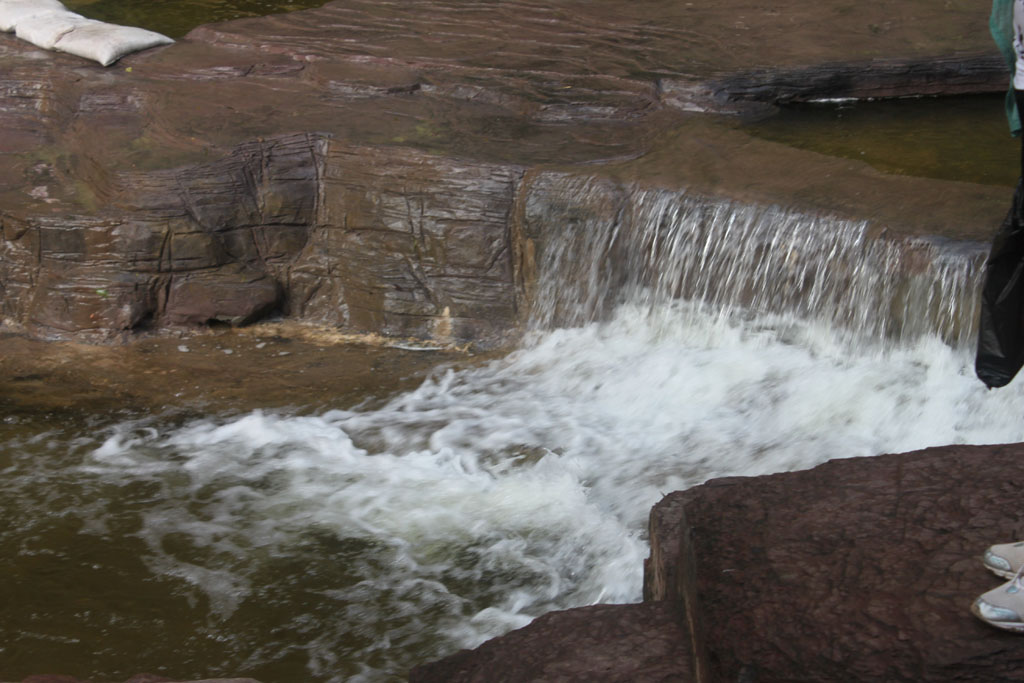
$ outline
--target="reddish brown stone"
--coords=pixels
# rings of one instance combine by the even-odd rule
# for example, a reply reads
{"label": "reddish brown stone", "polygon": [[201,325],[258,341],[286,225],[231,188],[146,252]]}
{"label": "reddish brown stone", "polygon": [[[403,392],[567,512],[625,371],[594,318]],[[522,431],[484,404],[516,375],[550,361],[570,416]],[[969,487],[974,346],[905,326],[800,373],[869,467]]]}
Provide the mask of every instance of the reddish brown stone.
{"label": "reddish brown stone", "polygon": [[411,681],[693,680],[731,682],[831,681],[860,682],[968,681],[986,683],[1024,680],[1024,637],[990,627],[973,616],[968,609],[975,597],[1005,581],[984,570],[979,557],[989,545],[1024,538],[1020,496],[1024,481],[1024,444],[1001,446],[952,446],[898,455],[832,461],[810,470],[759,477],[721,479],[668,496],[652,510],[651,521],[652,552],[646,566],[644,605],[587,608],[549,615],[520,630],[412,672]]}
{"label": "reddish brown stone", "polygon": [[610,683],[615,682],[646,683],[693,682],[686,632],[672,609],[665,603],[647,603],[635,605],[595,606],[544,615],[526,627],[490,641],[472,651],[462,651],[438,662],[418,667],[409,676],[410,683]]}
{"label": "reddish brown stone", "polygon": [[[735,110],[735,101],[992,91],[1006,87],[1006,75],[988,39],[984,12],[968,5],[906,0],[898,7],[785,0],[764,8],[737,0],[715,3],[514,1],[466,6],[446,0],[340,0],[314,10],[198,28],[177,44],[130,55],[108,70],[66,54],[42,52],[12,35],[0,35],[0,317],[41,337],[118,338],[131,331],[216,322],[241,324],[271,313],[354,331],[496,346],[514,338],[529,302],[531,244],[523,243],[522,208],[531,201],[533,170],[556,165],[590,177],[605,168],[628,184],[638,175],[665,186],[884,219],[884,228],[962,234],[983,228],[995,192],[975,187],[936,188],[752,141],[734,127],[695,122],[692,110]],[[544,224],[547,232],[560,230],[557,210]]]}
{"label": "reddish brown stone", "polygon": [[989,627],[971,615],[968,608],[975,597],[1003,582],[983,568],[979,558],[988,545],[1024,538],[1020,496],[1024,481],[1024,445],[985,447],[953,446],[906,454],[833,461],[812,470],[754,478],[722,479],[668,497],[652,512],[652,557],[648,564],[646,595],[675,602],[693,620],[705,681],[1003,681],[1024,680],[1024,638]]}

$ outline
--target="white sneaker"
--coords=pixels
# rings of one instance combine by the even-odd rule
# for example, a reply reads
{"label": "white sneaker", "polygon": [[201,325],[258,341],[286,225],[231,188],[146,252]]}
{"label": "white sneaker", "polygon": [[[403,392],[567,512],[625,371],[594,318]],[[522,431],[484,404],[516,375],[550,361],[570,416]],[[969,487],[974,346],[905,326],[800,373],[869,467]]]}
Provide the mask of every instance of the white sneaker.
{"label": "white sneaker", "polygon": [[1024,565],[1024,542],[1009,543],[993,545],[986,550],[982,559],[983,563],[987,569],[1000,576],[1008,579],[1014,577]]}
{"label": "white sneaker", "polygon": [[974,615],[989,624],[1001,629],[1017,632],[1024,633],[1024,580],[1022,576],[1023,566],[1011,580],[999,587],[983,594],[972,604],[971,610]]}

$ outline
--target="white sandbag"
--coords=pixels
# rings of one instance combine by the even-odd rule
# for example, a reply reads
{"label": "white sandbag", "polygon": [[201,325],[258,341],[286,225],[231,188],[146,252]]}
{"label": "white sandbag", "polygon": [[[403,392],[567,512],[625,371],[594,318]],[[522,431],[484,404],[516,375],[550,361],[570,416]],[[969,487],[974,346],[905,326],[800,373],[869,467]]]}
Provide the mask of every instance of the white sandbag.
{"label": "white sandbag", "polygon": [[59,0],[0,0],[0,31],[8,32],[14,31],[20,21],[46,12],[61,11],[67,10]]}
{"label": "white sandbag", "polygon": [[161,45],[172,44],[173,40],[161,34],[144,29],[91,21],[86,24],[74,28],[59,39],[54,46],[55,49],[99,62],[104,66],[108,66],[127,54]]}
{"label": "white sandbag", "polygon": [[18,38],[29,42],[44,49],[52,50],[60,38],[72,30],[93,21],[74,13],[66,10],[64,11],[52,11],[32,16],[19,21],[15,31]]}

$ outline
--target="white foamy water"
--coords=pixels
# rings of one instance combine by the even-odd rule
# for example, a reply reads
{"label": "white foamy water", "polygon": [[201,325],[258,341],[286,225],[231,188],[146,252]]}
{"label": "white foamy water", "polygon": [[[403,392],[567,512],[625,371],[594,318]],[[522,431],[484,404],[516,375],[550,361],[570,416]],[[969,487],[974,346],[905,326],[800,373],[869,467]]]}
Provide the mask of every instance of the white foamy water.
{"label": "white foamy water", "polygon": [[[640,190],[621,193],[622,206],[586,215],[586,208],[610,202],[601,186],[555,177],[578,217],[541,248],[542,273],[533,334],[518,351],[478,368],[441,372],[420,387],[373,409],[336,410],[308,417],[266,412],[173,425],[156,419],[119,425],[84,457],[72,476],[104,486],[104,497],[144,497],[127,535],[141,542],[147,569],[206,614],[205,632],[229,639],[256,622],[258,635],[230,648],[234,672],[294,659],[319,681],[400,679],[409,667],[515,628],[554,608],[640,600],[647,514],[663,494],[720,476],[762,474],[810,467],[829,459],[897,452],[950,443],[992,443],[1024,440],[1022,383],[991,393],[974,377],[969,341],[976,293],[976,252],[871,242],[860,225]],[[103,536],[120,521],[111,505],[81,503],[86,533]]]}
{"label": "white foamy water", "polygon": [[[157,481],[163,492],[146,514],[142,530],[153,572],[192,584],[209,597],[212,612],[224,620],[248,601],[259,600],[261,565],[302,549],[311,533],[331,544],[356,544],[336,587],[320,585],[310,598],[333,605],[303,646],[313,673],[337,681],[356,675],[345,662],[372,662],[367,681],[398,674],[414,662],[499,634],[549,610],[599,602],[628,602],[640,599],[646,516],[660,495],[722,475],[756,474],[810,467],[829,458],[871,455],[960,442],[1024,441],[1020,388],[990,393],[975,379],[967,356],[927,336],[909,347],[854,354],[827,329],[785,319],[731,320],[681,305],[655,312],[623,305],[610,321],[544,334],[526,348],[482,368],[443,375],[373,411],[336,411],[309,418],[256,413],[233,421],[200,421],[166,433],[124,428],[89,457],[82,475]],[[350,630],[371,621],[376,636],[349,648]],[[188,553],[167,552],[166,537],[184,537]]]}

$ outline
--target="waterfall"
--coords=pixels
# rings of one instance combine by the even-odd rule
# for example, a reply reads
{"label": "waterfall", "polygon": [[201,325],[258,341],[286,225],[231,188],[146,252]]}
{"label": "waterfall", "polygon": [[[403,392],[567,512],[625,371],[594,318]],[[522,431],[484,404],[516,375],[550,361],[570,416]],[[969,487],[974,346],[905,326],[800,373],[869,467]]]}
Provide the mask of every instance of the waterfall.
{"label": "waterfall", "polygon": [[[715,478],[809,468],[831,458],[868,456],[953,443],[996,443],[1024,440],[1024,382],[991,393],[974,377],[971,352],[982,245],[877,237],[862,223],[557,173],[541,173],[523,187],[514,226],[524,242],[524,284],[531,301],[530,333],[522,346],[503,357],[441,368],[417,389],[357,404],[236,414],[221,412],[106,420],[0,443],[0,512],[20,523],[0,531],[0,555],[36,563],[49,533],[64,544],[69,528],[94,559],[78,568],[57,564],[63,585],[96,585],[94,575],[118,576],[117,613],[33,606],[34,629],[69,622],[110,642],[129,643],[117,656],[138,671],[175,661],[178,675],[202,678],[210,661],[257,678],[324,682],[401,681],[409,667],[517,628],[551,609],[640,600],[647,514],[662,495]],[[78,642],[64,645],[88,662],[98,649]]]}
{"label": "waterfall", "polygon": [[545,197],[533,202],[531,220],[543,223],[546,210],[556,222],[553,236],[543,243],[539,268],[539,282],[531,323],[535,330],[580,325],[602,318],[616,305],[630,302],[654,311],[679,298],[698,303],[702,311],[726,316],[776,314],[822,323],[844,334],[850,344],[905,345],[932,333],[957,348],[969,348],[975,335],[980,271],[986,245],[953,243],[932,238],[869,237],[867,223],[691,195],[683,191],[617,187],[607,180],[552,174],[541,182]]}

